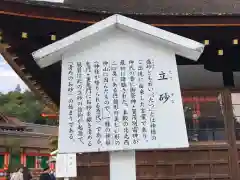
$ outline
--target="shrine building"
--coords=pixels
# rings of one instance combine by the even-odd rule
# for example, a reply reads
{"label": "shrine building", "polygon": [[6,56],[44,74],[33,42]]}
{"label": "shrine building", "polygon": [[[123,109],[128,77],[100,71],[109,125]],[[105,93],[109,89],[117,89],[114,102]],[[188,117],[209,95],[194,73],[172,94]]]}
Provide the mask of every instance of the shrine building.
{"label": "shrine building", "polygon": [[38,171],[35,171],[49,166],[49,162],[51,149],[51,143],[50,138],[57,136],[58,130],[56,126],[43,125],[39,125],[30,123],[25,123],[16,118],[12,117],[5,116],[4,114],[0,113],[0,179],[5,179],[6,173],[11,163],[13,168],[18,166],[23,165],[33,170],[34,177]]}

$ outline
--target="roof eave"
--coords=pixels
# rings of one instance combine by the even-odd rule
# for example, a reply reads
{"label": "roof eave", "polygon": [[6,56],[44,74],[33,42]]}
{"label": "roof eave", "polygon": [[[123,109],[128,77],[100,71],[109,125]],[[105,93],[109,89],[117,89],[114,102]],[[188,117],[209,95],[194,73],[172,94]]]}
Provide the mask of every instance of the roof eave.
{"label": "roof eave", "polygon": [[61,60],[61,57],[68,47],[69,48],[84,39],[98,32],[116,25],[140,32],[154,37],[155,38],[159,39],[160,43],[164,44],[168,47],[173,49],[178,55],[188,58],[195,61],[198,60],[204,49],[204,45],[195,41],[169,32],[152,26],[117,14],[115,14],[95,24],[88,27],[65,38],[47,46],[32,53],[32,55],[38,65],[42,68],[46,67],[55,63]]}

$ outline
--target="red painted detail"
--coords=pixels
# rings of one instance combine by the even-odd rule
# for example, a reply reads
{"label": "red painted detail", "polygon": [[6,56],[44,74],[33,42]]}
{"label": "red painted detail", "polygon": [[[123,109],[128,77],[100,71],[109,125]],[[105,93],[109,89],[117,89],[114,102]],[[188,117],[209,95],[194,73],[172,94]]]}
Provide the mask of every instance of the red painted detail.
{"label": "red painted detail", "polygon": [[218,100],[218,98],[214,96],[199,96],[197,97],[194,96],[190,97],[183,97],[183,101],[184,103],[191,102],[197,102],[195,101],[202,102],[217,102]]}
{"label": "red painted detail", "polygon": [[48,114],[42,113],[41,116],[43,117],[52,118],[55,119],[53,118],[58,118],[60,116],[57,114]]}
{"label": "red painted detail", "polygon": [[25,154],[27,156],[49,156],[47,157],[52,156],[50,154],[46,153],[38,153],[34,152],[30,152]]}

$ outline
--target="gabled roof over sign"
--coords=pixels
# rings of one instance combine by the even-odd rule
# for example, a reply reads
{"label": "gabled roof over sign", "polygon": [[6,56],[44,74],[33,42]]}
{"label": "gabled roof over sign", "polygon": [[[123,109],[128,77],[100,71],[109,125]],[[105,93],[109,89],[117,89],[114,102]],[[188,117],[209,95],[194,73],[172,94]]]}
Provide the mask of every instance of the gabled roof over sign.
{"label": "gabled roof over sign", "polygon": [[37,64],[42,68],[43,68],[55,63],[60,60],[63,54],[77,44],[81,44],[83,39],[86,39],[99,32],[113,27],[123,29],[129,31],[134,31],[141,34],[149,37],[154,38],[161,44],[167,47],[172,49],[178,55],[188,58],[192,60],[197,60],[202,53],[204,49],[204,45],[195,41],[189,39],[175,34],[155,27],[149,25],[117,14],[109,17],[93,25],[86,28],[63,39],[56,42],[36,51],[32,54]]}

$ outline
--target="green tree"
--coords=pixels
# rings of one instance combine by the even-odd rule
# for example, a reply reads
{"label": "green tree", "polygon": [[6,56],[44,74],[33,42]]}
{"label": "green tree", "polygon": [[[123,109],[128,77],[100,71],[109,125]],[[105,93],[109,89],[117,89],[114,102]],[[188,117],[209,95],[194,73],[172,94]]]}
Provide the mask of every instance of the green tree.
{"label": "green tree", "polygon": [[44,107],[43,103],[42,103],[36,98],[32,92],[28,91],[23,92],[19,91],[11,91],[13,92],[9,92],[6,94],[0,93],[0,112],[2,112],[6,115],[15,117],[25,122],[37,123],[42,124],[50,124],[54,125],[55,123],[50,120],[44,119],[41,115],[43,111]]}
{"label": "green tree", "polygon": [[9,102],[9,96],[6,95],[0,92],[0,106],[4,104]]}

